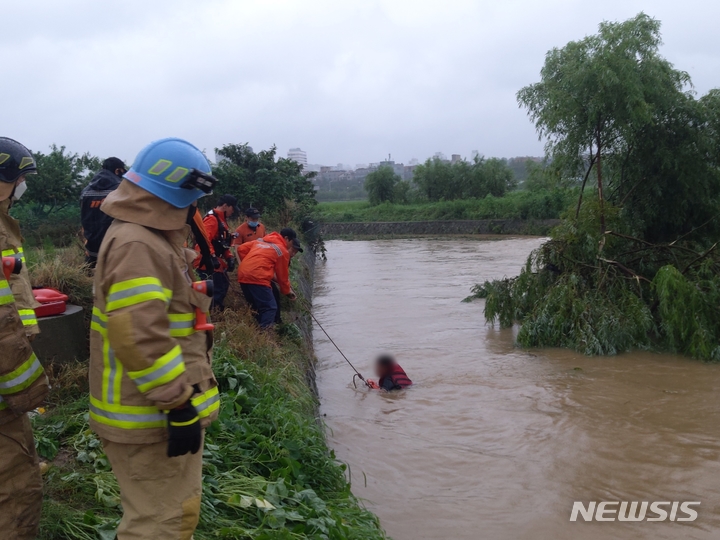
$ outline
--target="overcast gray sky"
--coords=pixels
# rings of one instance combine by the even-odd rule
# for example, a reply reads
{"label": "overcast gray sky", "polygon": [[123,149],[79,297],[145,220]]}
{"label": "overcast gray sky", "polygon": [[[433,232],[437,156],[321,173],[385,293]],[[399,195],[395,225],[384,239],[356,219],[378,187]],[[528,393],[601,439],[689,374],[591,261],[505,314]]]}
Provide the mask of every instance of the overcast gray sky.
{"label": "overcast gray sky", "polygon": [[664,55],[691,75],[699,95],[720,84],[720,3],[715,0],[606,0],[600,3],[581,0],[148,0],[1,0],[3,11],[0,56],[3,60],[0,134],[15,138],[35,150],[45,151],[52,142],[101,156],[116,155],[130,161],[148,141],[167,136],[182,136],[213,155],[213,148],[229,142],[250,143],[256,151],[276,144],[282,156],[291,147],[303,147],[311,163],[332,164],[377,162],[390,152],[396,161],[422,160],[438,151],[468,155],[475,149],[488,156],[542,155],[542,147],[524,111],[517,108],[515,94],[522,86],[536,81],[547,50],[596,31],[600,20],[623,20],[643,11],[663,21]]}

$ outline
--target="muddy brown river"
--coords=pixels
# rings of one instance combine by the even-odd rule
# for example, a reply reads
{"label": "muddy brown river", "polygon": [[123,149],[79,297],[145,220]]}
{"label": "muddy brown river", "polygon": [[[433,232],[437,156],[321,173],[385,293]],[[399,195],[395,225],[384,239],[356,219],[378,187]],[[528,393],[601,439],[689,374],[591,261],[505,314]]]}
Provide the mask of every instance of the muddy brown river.
{"label": "muddy brown river", "polygon": [[[720,368],[680,357],[640,352],[613,357],[590,358],[567,350],[524,350],[514,347],[513,331],[494,328],[483,321],[483,302],[460,303],[475,282],[517,274],[530,251],[542,242],[537,239],[520,238],[491,241],[430,239],[328,242],[328,261],[317,266],[314,313],[341,348],[363,373],[369,376],[374,356],[382,352],[393,352],[416,384],[407,390],[390,394],[352,388],[352,371],[321,332],[314,330],[322,411],[327,424],[329,443],[349,468],[354,493],[379,516],[384,527],[395,540],[444,539],[460,540],[577,539],[720,539]],[[672,502],[699,502],[696,521],[586,522],[581,516],[569,521],[575,500],[587,507],[593,502],[668,502],[660,508],[671,514]],[[689,516],[676,511],[674,518]],[[660,518],[648,510],[646,517]]]}

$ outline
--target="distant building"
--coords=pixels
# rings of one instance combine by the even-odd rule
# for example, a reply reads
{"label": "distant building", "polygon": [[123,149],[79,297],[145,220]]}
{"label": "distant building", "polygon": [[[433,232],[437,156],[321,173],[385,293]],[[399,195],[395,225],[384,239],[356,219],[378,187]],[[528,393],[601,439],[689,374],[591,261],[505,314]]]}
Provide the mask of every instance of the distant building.
{"label": "distant building", "polygon": [[451,160],[451,164],[452,162],[454,164],[459,162],[463,160],[462,159],[461,155],[457,154],[452,154]]}
{"label": "distant building", "polygon": [[307,159],[307,153],[299,148],[292,148],[288,151],[287,158],[303,166],[303,169],[307,169],[308,162]]}
{"label": "distant building", "polygon": [[355,181],[359,183],[360,185],[364,184],[365,178],[371,173],[378,169],[375,167],[369,166],[360,167],[355,169],[353,173],[353,177]]}
{"label": "distant building", "polygon": [[414,176],[414,172],[418,164],[416,163],[417,164],[413,164],[405,166],[404,165],[404,169],[402,177],[405,180],[412,180]]}
{"label": "distant building", "polygon": [[395,161],[388,160],[386,161],[380,162],[379,167],[387,167],[392,168],[395,173],[402,178],[404,177],[404,170],[405,168],[403,164],[396,164]]}

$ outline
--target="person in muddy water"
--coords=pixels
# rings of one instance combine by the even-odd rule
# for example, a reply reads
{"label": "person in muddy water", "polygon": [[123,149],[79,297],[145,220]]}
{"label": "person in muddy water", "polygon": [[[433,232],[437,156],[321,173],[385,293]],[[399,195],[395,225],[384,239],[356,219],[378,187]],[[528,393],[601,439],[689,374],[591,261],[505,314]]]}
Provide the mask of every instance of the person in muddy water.
{"label": "person in muddy water", "polygon": [[368,378],[368,384],[374,389],[379,389],[389,391],[404,389],[412,385],[412,382],[403,369],[397,362],[393,356],[385,354],[378,357],[375,362],[375,372],[379,379],[378,382]]}

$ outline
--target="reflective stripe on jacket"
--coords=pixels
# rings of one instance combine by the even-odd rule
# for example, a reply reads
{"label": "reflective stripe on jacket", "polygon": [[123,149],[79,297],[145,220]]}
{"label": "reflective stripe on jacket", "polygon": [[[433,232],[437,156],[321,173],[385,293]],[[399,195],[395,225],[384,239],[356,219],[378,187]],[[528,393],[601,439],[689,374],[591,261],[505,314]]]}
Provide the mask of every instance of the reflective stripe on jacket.
{"label": "reflective stripe on jacket", "polygon": [[[219,394],[211,366],[211,335],[205,331],[195,331],[195,308],[208,311],[211,299],[192,289],[191,266],[196,252],[182,248],[188,229],[164,231],[121,220],[127,204],[150,205],[149,211],[162,214],[162,209],[153,206],[162,202],[134,186],[123,185],[105,201],[115,220],[108,230],[102,245],[95,276],[95,304],[91,320],[90,409],[91,428],[102,437],[118,443],[144,444],[162,441],[167,437],[165,410],[181,405],[189,399],[196,405],[204,426],[218,416]],[[112,204],[117,192],[120,202]],[[128,200],[128,192],[136,198]]]}
{"label": "reflective stripe on jacket", "polygon": [[[39,332],[33,309],[34,299],[26,268],[23,273],[14,276],[10,283],[0,273],[0,351],[0,424],[8,422],[27,412],[31,411],[43,402],[49,390],[49,385],[42,366],[32,350],[28,336]],[[9,206],[6,200],[0,203],[0,251],[3,256],[16,256],[24,260],[24,254],[20,243],[19,228],[16,221],[7,214]],[[32,299],[32,305],[28,300],[28,293]]]}
{"label": "reflective stripe on jacket", "polygon": [[0,252],[3,257],[14,256],[22,260],[23,266],[20,274],[13,274],[9,281],[15,300],[16,306],[20,313],[26,335],[31,336],[40,333],[34,311],[40,304],[35,299],[33,294],[24,251],[22,245],[22,239],[19,222],[8,214],[10,202],[7,200],[0,202]]}

